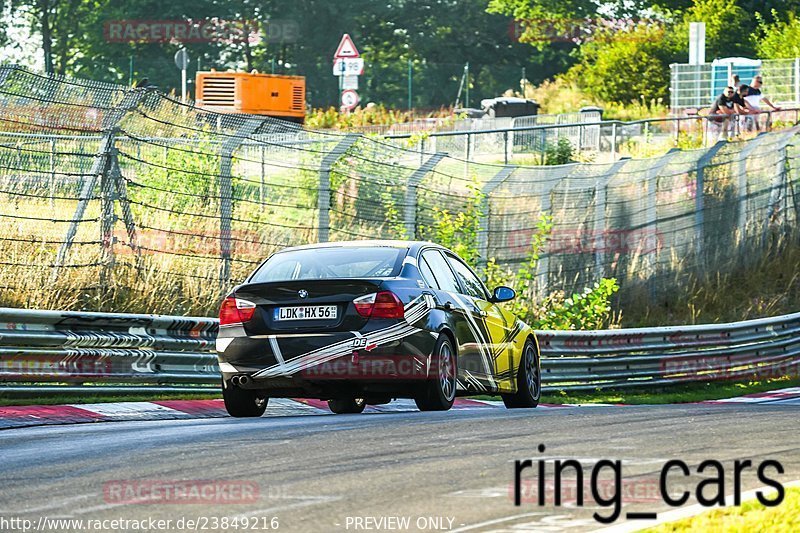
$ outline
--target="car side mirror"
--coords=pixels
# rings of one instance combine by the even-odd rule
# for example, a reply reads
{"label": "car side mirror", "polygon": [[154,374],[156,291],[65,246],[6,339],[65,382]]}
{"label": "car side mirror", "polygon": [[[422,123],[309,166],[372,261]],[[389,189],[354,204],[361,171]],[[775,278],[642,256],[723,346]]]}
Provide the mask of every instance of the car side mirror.
{"label": "car side mirror", "polygon": [[495,287],[492,298],[492,302],[498,303],[513,300],[516,296],[516,292],[512,288],[504,286],[500,286],[496,288]]}

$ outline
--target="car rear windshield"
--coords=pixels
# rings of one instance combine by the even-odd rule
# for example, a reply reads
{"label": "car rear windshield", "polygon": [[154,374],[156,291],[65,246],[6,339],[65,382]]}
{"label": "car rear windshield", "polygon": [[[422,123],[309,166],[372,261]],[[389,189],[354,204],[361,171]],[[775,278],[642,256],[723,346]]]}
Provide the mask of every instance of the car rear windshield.
{"label": "car rear windshield", "polygon": [[398,275],[403,260],[408,249],[392,247],[323,247],[289,251],[277,253],[268,259],[253,275],[250,282],[256,283],[295,280],[390,277]]}

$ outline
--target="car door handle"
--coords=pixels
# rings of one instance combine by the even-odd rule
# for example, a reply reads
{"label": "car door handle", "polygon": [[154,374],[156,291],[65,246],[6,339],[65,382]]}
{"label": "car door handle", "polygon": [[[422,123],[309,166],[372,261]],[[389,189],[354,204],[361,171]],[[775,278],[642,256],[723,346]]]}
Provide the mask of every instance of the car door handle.
{"label": "car door handle", "polygon": [[488,315],[486,311],[480,310],[481,311],[476,311],[474,314],[479,317],[484,318]]}

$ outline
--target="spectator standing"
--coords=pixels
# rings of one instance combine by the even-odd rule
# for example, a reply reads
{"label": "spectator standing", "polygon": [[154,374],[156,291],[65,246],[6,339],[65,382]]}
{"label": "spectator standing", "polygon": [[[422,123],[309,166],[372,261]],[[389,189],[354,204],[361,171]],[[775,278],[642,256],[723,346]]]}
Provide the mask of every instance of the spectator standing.
{"label": "spectator standing", "polygon": [[762,104],[766,104],[770,108],[775,111],[781,111],[780,107],[776,106],[762,93],[763,79],[761,75],[754,77],[748,91],[747,101],[752,107],[760,111],[762,110]]}
{"label": "spectator standing", "polygon": [[750,87],[743,84],[738,87],[735,97],[735,101],[742,109],[742,114],[740,117],[740,126],[742,131],[748,131],[759,130],[758,116],[760,111],[752,106],[747,99],[749,95]]}

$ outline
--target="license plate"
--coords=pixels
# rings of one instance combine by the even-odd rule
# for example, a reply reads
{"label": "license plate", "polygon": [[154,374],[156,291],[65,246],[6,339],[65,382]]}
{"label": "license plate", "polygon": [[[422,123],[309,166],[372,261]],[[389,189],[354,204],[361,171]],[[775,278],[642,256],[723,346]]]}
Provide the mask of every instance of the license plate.
{"label": "license plate", "polygon": [[326,305],[322,306],[309,306],[287,307],[274,308],[274,320],[278,321],[293,320],[333,320],[337,318],[337,305]]}

